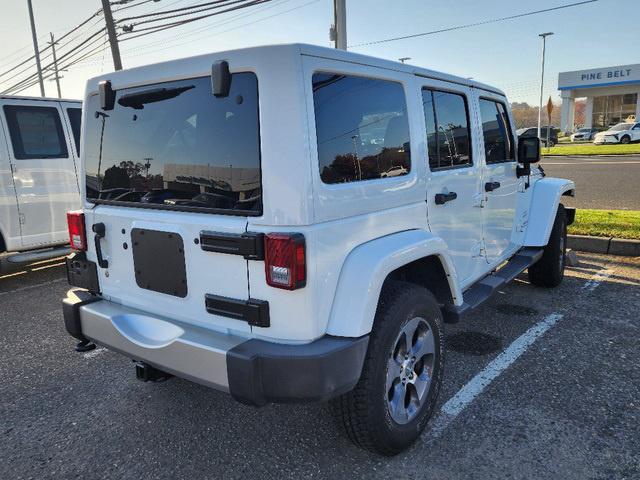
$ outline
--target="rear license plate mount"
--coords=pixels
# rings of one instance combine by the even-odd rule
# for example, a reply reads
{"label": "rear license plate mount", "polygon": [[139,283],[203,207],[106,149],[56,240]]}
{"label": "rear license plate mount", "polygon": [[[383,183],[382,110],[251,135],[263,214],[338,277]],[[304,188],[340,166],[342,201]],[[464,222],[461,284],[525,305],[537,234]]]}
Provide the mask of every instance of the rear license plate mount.
{"label": "rear license plate mount", "polygon": [[171,232],[134,228],[131,232],[133,258],[136,282],[140,288],[174,296],[184,298],[188,292],[183,239],[178,233]]}

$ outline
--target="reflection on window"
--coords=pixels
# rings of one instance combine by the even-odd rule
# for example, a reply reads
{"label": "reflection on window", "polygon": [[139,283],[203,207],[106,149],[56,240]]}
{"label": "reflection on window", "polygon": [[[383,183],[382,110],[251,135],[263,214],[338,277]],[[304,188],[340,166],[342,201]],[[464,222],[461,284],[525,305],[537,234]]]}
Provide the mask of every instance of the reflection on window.
{"label": "reflection on window", "polygon": [[629,94],[602,96],[594,97],[593,102],[592,127],[602,130],[622,122],[628,121],[631,115],[635,115],[638,97],[638,93]]}
{"label": "reflection on window", "polygon": [[261,191],[257,77],[252,73],[237,73],[232,76],[231,89],[228,97],[216,97],[212,94],[210,77],[171,82],[117,91],[115,109],[104,112],[99,108],[99,99],[96,95],[88,100],[85,133],[85,161],[87,176],[87,196],[91,199],[127,202],[178,209],[206,209],[227,210],[255,214],[261,211]]}
{"label": "reflection on window", "polygon": [[510,161],[515,159],[513,139],[505,106],[501,103],[485,99],[480,99],[480,113],[483,130],[486,163],[490,164]]}
{"label": "reflection on window", "polygon": [[427,139],[429,164],[432,171],[441,169],[472,165],[469,126],[466,102],[464,95],[427,89],[423,89],[422,94],[427,133]]}
{"label": "reflection on window", "polygon": [[67,108],[67,114],[69,118],[77,155],[79,156],[80,152],[80,143],[81,121],[81,116],[82,110],[79,108]]}
{"label": "reflection on window", "polygon": [[53,107],[20,106],[12,105],[5,105],[4,109],[9,129],[15,157],[17,159],[60,158],[66,158],[68,154],[63,130],[58,110]]}
{"label": "reflection on window", "polygon": [[324,183],[340,183],[399,176],[408,174],[410,170],[409,131],[403,87],[398,83],[367,78],[334,74],[316,73],[313,77],[313,89],[320,174]]}

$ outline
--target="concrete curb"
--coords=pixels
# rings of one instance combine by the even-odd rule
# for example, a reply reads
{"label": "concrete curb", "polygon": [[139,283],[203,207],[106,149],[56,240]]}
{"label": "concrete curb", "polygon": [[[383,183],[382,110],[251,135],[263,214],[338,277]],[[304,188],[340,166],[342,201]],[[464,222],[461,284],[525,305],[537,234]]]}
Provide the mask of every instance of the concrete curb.
{"label": "concrete curb", "polygon": [[640,240],[624,239],[620,239],[609,237],[598,237],[582,235],[568,235],[568,247],[578,251],[616,255],[623,256],[640,256]]}

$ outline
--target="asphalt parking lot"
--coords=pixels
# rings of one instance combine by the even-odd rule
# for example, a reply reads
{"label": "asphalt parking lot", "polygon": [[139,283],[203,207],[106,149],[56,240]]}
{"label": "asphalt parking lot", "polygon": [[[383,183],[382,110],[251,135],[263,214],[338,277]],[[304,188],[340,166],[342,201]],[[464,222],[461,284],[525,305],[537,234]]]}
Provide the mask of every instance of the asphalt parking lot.
{"label": "asphalt parking lot", "polygon": [[616,156],[567,156],[543,157],[540,163],[549,176],[572,179],[576,184],[577,194],[575,199],[570,199],[566,204],[579,208],[636,210],[640,208],[640,190],[637,183],[640,176],[640,155],[620,155]]}
{"label": "asphalt parking lot", "polygon": [[640,479],[640,259],[581,253],[579,266],[569,270],[562,286],[551,291],[532,287],[523,275],[497,295],[488,305],[464,323],[447,326],[447,364],[438,412],[424,436],[412,449],[394,458],[382,458],[360,450],[346,440],[332,422],[325,405],[273,405],[258,409],[238,404],[228,396],[177,378],[157,385],[137,382],[130,360],[101,348],[82,355],[75,352],[62,324],[60,300],[67,288],[63,267],[56,262],[40,264],[29,271],[0,277],[0,453],[0,479],[54,478],[262,478],[499,478]]}

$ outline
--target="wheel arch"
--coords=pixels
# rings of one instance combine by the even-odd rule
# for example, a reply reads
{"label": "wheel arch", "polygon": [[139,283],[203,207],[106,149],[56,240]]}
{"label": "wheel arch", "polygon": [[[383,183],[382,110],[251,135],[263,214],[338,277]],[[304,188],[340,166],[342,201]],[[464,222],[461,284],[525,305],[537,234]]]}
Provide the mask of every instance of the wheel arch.
{"label": "wheel arch", "polygon": [[348,255],[341,270],[327,328],[327,334],[339,336],[356,337],[368,334],[372,327],[381,291],[385,282],[391,279],[403,279],[429,288],[439,301],[443,303],[451,302],[459,306],[462,301],[462,294],[459,287],[454,267],[444,240],[424,230],[410,230],[390,235],[370,241],[355,248]]}
{"label": "wheel arch", "polygon": [[523,243],[524,246],[535,246],[540,247],[545,246],[548,242],[560,201],[562,196],[575,196],[575,185],[573,181],[565,179],[547,177],[539,180],[534,184],[529,211],[528,221]]}

